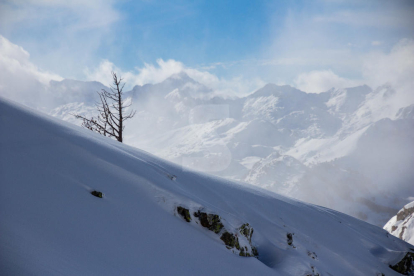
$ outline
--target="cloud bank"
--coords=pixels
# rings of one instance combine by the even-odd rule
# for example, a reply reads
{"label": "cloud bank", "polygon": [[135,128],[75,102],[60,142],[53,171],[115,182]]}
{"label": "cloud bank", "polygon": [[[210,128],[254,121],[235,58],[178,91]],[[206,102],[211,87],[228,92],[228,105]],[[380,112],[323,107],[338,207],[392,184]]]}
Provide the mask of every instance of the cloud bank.
{"label": "cloud bank", "polygon": [[0,34],[21,45],[25,45],[26,50],[29,49],[34,62],[39,66],[69,78],[81,78],[82,69],[89,64],[95,62],[96,55],[103,44],[111,41],[114,24],[119,21],[121,17],[120,12],[114,8],[115,1],[107,0],[90,0],[86,1],[76,0],[67,1],[59,0],[6,0],[0,2]]}
{"label": "cloud bank", "polygon": [[414,39],[402,39],[393,47],[389,53],[386,53],[378,51],[370,53],[364,58],[363,63],[362,74],[367,83],[375,87],[383,84],[386,82],[392,85],[397,90],[402,92],[405,96],[414,100]]}
{"label": "cloud bank", "polygon": [[[401,94],[401,100],[414,103],[414,78],[414,39],[402,39],[387,52],[375,49],[362,58],[360,72],[363,78],[355,79],[342,77],[333,70],[314,70],[300,73],[289,83],[303,91],[314,93],[326,91],[332,88],[340,88],[351,87],[366,84],[374,88],[389,83]],[[253,77],[246,78],[241,76],[229,78],[221,78],[211,72],[205,67],[195,68],[189,67],[179,61],[158,59],[154,64],[146,63],[142,66],[129,71],[122,70],[109,60],[102,60],[97,67],[83,69],[84,79],[94,81],[98,81],[108,86],[111,79],[111,70],[122,76],[127,84],[127,90],[136,85],[143,85],[149,83],[159,83],[174,74],[185,72],[193,79],[213,89],[213,96],[218,95],[227,97],[244,96],[267,84],[261,78]],[[0,36],[0,69],[2,73],[0,77],[0,94],[20,102],[28,102],[39,101],[39,95],[46,91],[50,80],[62,80],[63,78],[57,74],[42,70],[31,61],[29,53],[21,47]]]}
{"label": "cloud bank", "polygon": [[1,95],[16,101],[34,102],[38,101],[39,94],[43,92],[51,80],[62,80],[63,78],[56,74],[41,70],[31,62],[29,53],[21,47],[14,44],[2,36],[0,34],[0,95]]}
{"label": "cloud bank", "polygon": [[322,92],[332,88],[340,88],[351,87],[359,85],[366,84],[374,88],[385,84],[389,84],[400,93],[403,98],[408,101],[414,102],[414,40],[405,38],[394,45],[388,53],[383,51],[375,50],[363,56],[359,71],[362,76],[362,79],[352,79],[340,77],[331,70],[326,70],[312,71],[299,74],[294,81],[294,85],[301,90],[308,92]]}
{"label": "cloud bank", "polygon": [[259,78],[251,78],[235,77],[228,79],[220,78],[206,70],[199,69],[188,67],[181,62],[171,59],[165,61],[162,59],[158,59],[155,65],[153,64],[145,63],[143,67],[137,67],[132,71],[124,71],[116,66],[111,61],[103,60],[97,67],[92,69],[88,68],[84,70],[85,75],[87,80],[95,80],[100,82],[107,86],[110,85],[111,75],[112,71],[116,72],[123,77],[124,80],[127,84],[126,88],[129,89],[136,85],[143,85],[149,83],[157,83],[161,82],[172,75],[182,72],[186,73],[193,79],[213,89],[215,95],[219,95],[229,97],[246,95],[265,85],[265,82]]}
{"label": "cloud bank", "polygon": [[363,84],[363,81],[359,81],[347,79],[340,77],[330,70],[323,70],[319,71],[313,71],[305,73],[299,74],[294,81],[295,86],[299,89],[311,93],[317,93],[324,92],[332,88],[341,88],[352,87],[357,86]]}

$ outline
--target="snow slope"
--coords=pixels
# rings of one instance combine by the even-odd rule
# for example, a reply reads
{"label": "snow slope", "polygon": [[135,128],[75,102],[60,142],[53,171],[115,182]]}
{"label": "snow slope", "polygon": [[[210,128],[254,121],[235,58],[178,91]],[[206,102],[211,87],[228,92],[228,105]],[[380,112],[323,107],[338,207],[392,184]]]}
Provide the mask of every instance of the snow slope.
{"label": "snow slope", "polygon": [[395,236],[410,243],[414,246],[414,201],[404,206],[394,217],[392,217],[383,228]]}
{"label": "snow slope", "polygon": [[[414,178],[413,165],[414,137],[413,102],[399,100],[399,94],[391,86],[386,85],[373,89],[367,86],[330,90],[317,94],[307,93],[286,85],[267,84],[250,95],[239,98],[221,98],[207,87],[195,81],[183,72],[172,76],[159,83],[135,87],[125,94],[132,99],[137,115],[126,123],[125,143],[145,150],[187,168],[207,172],[230,179],[245,181],[268,190],[341,211],[382,227],[413,195],[412,182]],[[56,107],[49,114],[74,123],[81,124],[70,114],[77,113],[87,116],[95,116],[92,101],[84,100],[80,97],[88,87],[92,96],[96,94],[92,87],[96,83],[85,83],[65,80],[61,82],[54,82],[51,89],[56,89],[59,95],[66,90],[68,98],[77,101]]]}
{"label": "snow slope", "polygon": [[[5,275],[299,275],[400,275],[389,268],[389,264],[397,263],[409,249],[409,244],[390,235],[382,229],[333,210],[304,203],[254,187],[187,170],[142,151],[65,122],[41,114],[0,98],[0,123],[2,131],[0,135],[0,208],[0,271]],[[219,236],[195,223],[196,217],[190,224],[176,213],[176,206],[188,208],[191,212],[199,210],[218,215],[227,231],[236,231],[243,223],[249,223],[254,229],[252,244],[258,249],[258,259],[237,256],[225,247]],[[95,189],[104,193],[103,199],[92,196],[90,191]],[[287,243],[287,233],[292,233],[293,243]]]}

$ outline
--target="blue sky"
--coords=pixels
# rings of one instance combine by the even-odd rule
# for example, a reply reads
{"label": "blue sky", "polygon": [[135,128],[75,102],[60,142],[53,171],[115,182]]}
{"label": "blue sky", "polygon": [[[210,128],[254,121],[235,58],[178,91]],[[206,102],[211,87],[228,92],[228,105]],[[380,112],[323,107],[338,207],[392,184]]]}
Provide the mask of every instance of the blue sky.
{"label": "blue sky", "polygon": [[131,84],[159,81],[178,70],[187,70],[191,76],[206,82],[213,82],[213,87],[238,93],[238,89],[247,92],[269,82],[294,85],[303,89],[320,90],[332,86],[352,85],[371,81],[364,69],[371,59],[375,61],[382,57],[392,60],[393,48],[409,48],[407,58],[412,58],[410,50],[414,39],[414,0],[370,0],[260,1],[158,1],[154,0],[138,1],[105,1],[99,0],[81,1],[21,0],[0,2],[0,34],[12,44],[20,46],[30,54],[30,61],[40,71],[58,75],[64,78],[93,79],[104,81],[105,71],[116,69],[126,75]]}

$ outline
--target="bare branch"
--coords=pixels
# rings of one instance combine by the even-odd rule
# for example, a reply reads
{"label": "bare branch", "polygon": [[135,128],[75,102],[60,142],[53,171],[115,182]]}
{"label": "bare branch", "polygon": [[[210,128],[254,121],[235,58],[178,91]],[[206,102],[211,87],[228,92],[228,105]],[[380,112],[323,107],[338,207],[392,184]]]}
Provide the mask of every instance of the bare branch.
{"label": "bare branch", "polygon": [[129,108],[132,104],[131,101],[127,103],[123,99],[123,91],[125,84],[122,77],[118,77],[115,72],[111,72],[113,81],[113,83],[110,87],[110,91],[103,89],[98,93],[100,101],[95,103],[95,106],[98,113],[97,117],[87,118],[81,115],[76,114],[72,114],[75,118],[83,120],[82,126],[95,132],[97,132],[105,136],[114,137],[117,141],[123,142],[123,132],[125,128],[124,122],[129,119],[135,116],[136,112],[135,110],[131,110],[127,113],[125,109]]}

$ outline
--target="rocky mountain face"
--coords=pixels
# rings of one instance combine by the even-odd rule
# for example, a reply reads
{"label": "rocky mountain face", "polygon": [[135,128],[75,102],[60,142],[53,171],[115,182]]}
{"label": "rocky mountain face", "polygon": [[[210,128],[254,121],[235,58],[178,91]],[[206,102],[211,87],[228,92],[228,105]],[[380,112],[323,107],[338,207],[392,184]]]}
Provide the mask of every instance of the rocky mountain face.
{"label": "rocky mountain face", "polygon": [[393,235],[414,245],[414,201],[402,207],[402,209],[395,216],[390,219],[383,228]]}
{"label": "rocky mountain face", "polygon": [[[236,98],[212,97],[211,89],[193,80],[183,72],[171,77],[160,83],[135,87],[126,94],[133,102],[137,115],[127,123],[125,143],[143,149],[181,165],[183,169],[189,168],[212,173],[226,178],[244,181],[273,191],[309,202],[332,208],[381,226],[400,208],[402,202],[407,204],[413,193],[414,173],[412,169],[414,162],[414,142],[414,106],[406,102],[398,104],[398,93],[387,85],[375,89],[365,86],[343,89],[334,89],[318,94],[306,93],[290,86],[280,86],[269,84],[246,97]],[[74,113],[93,114],[93,109],[89,99],[80,98],[74,102],[58,106],[49,114],[77,123],[67,114]]]}

